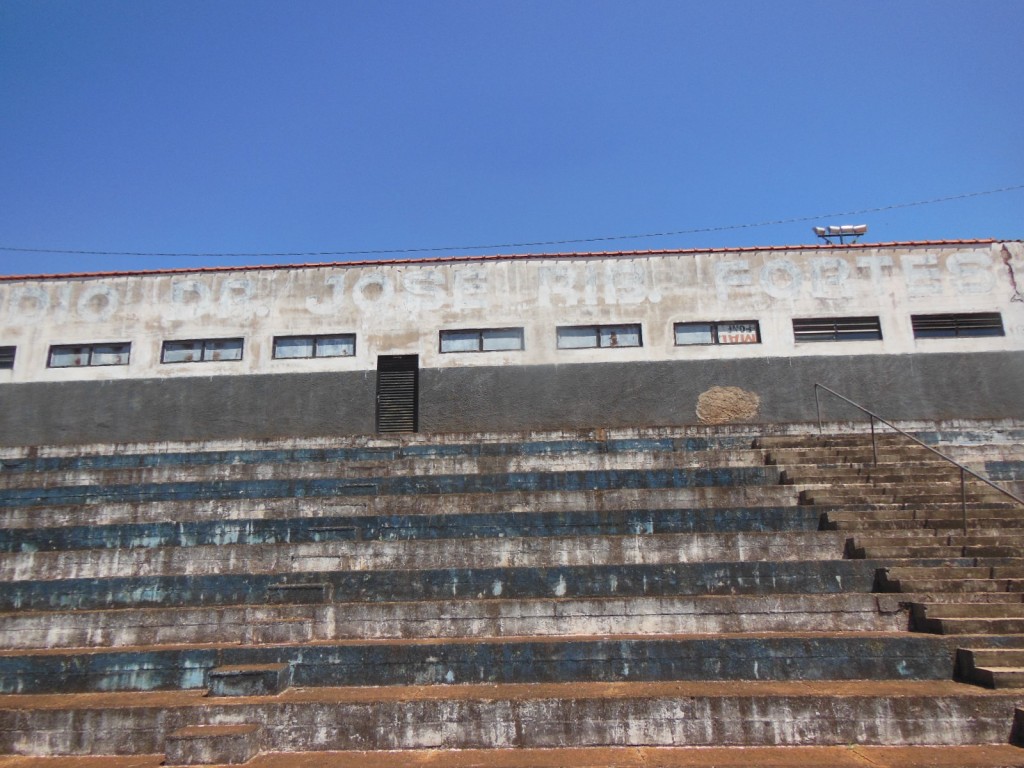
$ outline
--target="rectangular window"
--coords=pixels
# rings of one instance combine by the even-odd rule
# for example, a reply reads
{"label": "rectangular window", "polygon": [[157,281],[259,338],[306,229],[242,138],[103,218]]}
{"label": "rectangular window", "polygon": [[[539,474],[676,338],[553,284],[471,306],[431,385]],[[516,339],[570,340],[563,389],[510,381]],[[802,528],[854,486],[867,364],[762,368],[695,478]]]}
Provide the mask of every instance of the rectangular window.
{"label": "rectangular window", "polygon": [[512,351],[524,350],[523,328],[500,328],[495,329],[447,330],[439,331],[440,353],[463,352]]}
{"label": "rectangular window", "polygon": [[101,344],[75,345],[52,345],[49,352],[48,367],[74,367],[128,365],[130,355],[130,343],[103,343]]}
{"label": "rectangular window", "polygon": [[16,349],[16,346],[2,346],[0,349],[0,370],[8,369],[7,370],[13,369]]}
{"label": "rectangular window", "polygon": [[939,314],[931,315],[911,315],[914,338],[935,338],[1005,336],[1000,312],[982,313]]}
{"label": "rectangular window", "polygon": [[792,319],[795,342],[819,342],[869,340],[880,340],[882,336],[879,317],[859,317],[821,318]]}
{"label": "rectangular window", "polygon": [[674,327],[675,345],[706,345],[755,344],[760,343],[759,326],[758,321],[729,321],[721,322],[675,323]]}
{"label": "rectangular window", "polygon": [[234,361],[242,359],[243,339],[239,338],[222,339],[193,340],[179,341],[167,341],[163,343],[161,358],[161,363],[175,363],[221,361]]}
{"label": "rectangular window", "polygon": [[278,359],[313,358],[351,356],[355,355],[356,334],[332,334],[329,335],[275,337],[273,341],[273,358]]}
{"label": "rectangular window", "polygon": [[641,324],[626,324],[621,325],[567,326],[557,328],[557,348],[562,349],[572,349],[604,347],[642,347]]}

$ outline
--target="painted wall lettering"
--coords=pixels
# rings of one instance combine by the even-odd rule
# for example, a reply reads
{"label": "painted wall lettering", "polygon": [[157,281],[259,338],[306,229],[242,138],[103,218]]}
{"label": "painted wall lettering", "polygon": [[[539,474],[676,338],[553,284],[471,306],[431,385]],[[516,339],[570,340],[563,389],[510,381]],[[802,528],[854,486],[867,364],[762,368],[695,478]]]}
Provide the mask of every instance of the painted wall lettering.
{"label": "painted wall lettering", "polygon": [[76,303],[76,308],[79,319],[89,322],[98,322],[110,319],[117,310],[120,304],[120,299],[117,290],[112,286],[100,283],[88,286],[82,291]]}

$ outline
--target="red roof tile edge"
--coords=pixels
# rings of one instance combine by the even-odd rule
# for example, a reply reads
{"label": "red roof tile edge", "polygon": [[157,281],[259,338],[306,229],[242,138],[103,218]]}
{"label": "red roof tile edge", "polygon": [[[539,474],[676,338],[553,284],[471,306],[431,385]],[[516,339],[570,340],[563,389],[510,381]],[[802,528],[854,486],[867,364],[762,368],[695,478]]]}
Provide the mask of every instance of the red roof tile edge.
{"label": "red roof tile edge", "polygon": [[617,257],[621,258],[666,255],[685,255],[771,251],[864,249],[927,246],[983,245],[999,242],[1024,242],[1020,241],[1001,241],[991,238],[978,239],[903,241],[874,243],[786,245],[616,251],[567,252],[450,256],[288,264],[167,268],[146,270],[15,275],[0,275],[0,282],[27,280],[43,280],[122,277],[176,274],[211,273],[272,270],[405,265],[495,261]]}

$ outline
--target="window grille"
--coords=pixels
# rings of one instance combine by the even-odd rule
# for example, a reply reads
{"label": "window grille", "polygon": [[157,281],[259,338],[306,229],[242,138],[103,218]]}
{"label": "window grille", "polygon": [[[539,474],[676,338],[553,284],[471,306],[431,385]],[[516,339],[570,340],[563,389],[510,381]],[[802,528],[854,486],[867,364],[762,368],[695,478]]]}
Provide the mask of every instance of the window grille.
{"label": "window grille", "polygon": [[911,315],[914,338],[935,338],[1005,336],[1005,333],[1000,312],[995,312],[982,313]]}
{"label": "window grille", "polygon": [[792,319],[795,341],[799,343],[806,342],[850,341],[865,340],[880,340],[882,336],[879,317],[857,317],[819,318]]}

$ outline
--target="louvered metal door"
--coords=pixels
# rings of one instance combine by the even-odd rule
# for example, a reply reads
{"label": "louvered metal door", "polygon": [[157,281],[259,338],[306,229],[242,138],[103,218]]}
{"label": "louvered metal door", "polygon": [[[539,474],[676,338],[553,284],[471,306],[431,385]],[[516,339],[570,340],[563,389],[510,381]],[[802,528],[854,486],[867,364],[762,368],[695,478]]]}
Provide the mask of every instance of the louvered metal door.
{"label": "louvered metal door", "polygon": [[418,425],[418,355],[405,355],[403,356],[379,356],[377,370],[377,387],[376,428],[378,432],[416,432]]}

